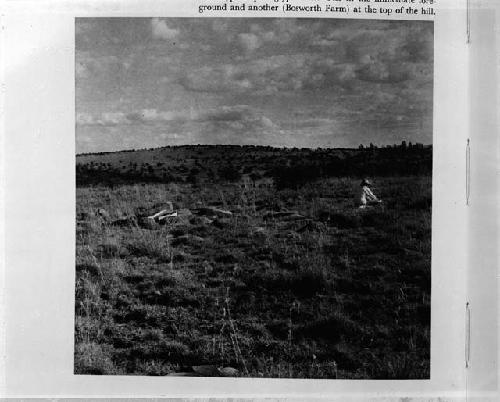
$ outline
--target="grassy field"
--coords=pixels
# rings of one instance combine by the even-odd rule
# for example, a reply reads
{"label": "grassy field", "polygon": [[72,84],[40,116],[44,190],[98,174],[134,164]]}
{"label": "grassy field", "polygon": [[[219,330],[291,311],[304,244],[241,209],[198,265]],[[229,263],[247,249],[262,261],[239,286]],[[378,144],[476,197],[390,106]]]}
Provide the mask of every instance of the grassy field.
{"label": "grassy field", "polygon": [[[75,374],[205,375],[231,375],[253,377],[400,379],[430,377],[431,201],[431,177],[427,175],[373,177],[375,192],[385,201],[382,207],[360,210],[355,207],[353,196],[359,183],[358,178],[324,177],[293,188],[245,188],[228,182],[174,183],[149,183],[85,186],[77,187],[75,343]],[[152,224],[141,218],[162,208],[170,200],[177,210],[184,209],[182,216],[169,219],[165,225]],[[195,213],[202,206],[213,206],[233,213],[216,217]],[[214,367],[228,370],[210,372]]]}

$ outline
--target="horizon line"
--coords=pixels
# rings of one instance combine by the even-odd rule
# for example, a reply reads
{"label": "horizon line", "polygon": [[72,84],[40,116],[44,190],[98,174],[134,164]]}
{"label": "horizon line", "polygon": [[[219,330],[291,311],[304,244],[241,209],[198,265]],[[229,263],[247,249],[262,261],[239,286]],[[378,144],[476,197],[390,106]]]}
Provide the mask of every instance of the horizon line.
{"label": "horizon line", "polygon": [[[243,145],[235,144],[183,144],[181,145],[167,145],[158,147],[144,148],[134,148],[111,151],[103,151],[83,152],[74,154],[76,157],[81,156],[118,153],[128,152],[151,151],[169,148],[198,147],[237,147],[242,148],[246,147],[259,148],[286,149],[309,150],[332,150],[336,149],[341,150],[358,150],[362,149],[371,150],[370,145],[369,145],[361,144],[357,147],[298,147],[282,146],[260,145],[255,145],[247,144]],[[402,143],[397,144],[392,144],[380,145],[373,144],[374,148],[379,149],[384,149],[402,145]],[[420,144],[425,148],[432,147],[434,144],[424,144],[416,142],[414,143],[410,141],[406,143],[407,142],[403,140],[408,147],[410,143],[413,145]],[[362,145],[364,148],[359,148]]]}

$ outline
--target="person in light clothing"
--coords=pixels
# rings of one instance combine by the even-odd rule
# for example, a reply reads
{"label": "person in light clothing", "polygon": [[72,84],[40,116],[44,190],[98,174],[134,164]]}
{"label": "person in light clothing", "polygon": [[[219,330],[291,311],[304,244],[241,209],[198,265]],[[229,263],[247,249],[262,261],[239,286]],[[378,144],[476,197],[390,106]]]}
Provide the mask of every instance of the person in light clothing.
{"label": "person in light clothing", "polygon": [[383,202],[376,197],[370,188],[371,182],[367,179],[363,179],[360,185],[360,191],[358,199],[358,204],[360,209],[364,209],[369,205],[379,204]]}

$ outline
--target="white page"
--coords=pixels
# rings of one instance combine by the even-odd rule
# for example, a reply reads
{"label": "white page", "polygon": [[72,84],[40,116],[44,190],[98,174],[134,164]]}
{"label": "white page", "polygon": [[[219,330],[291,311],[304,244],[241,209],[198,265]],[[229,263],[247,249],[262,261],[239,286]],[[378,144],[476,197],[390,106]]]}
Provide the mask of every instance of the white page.
{"label": "white page", "polygon": [[204,396],[284,396],[328,398],[421,397],[463,397],[465,390],[464,354],[465,335],[464,314],[467,236],[464,215],[465,161],[464,156],[468,111],[465,7],[463,3],[443,4],[435,21],[434,96],[433,143],[434,149],[432,263],[431,380],[399,381],[173,378],[97,376],[73,376],[74,265],[75,177],[74,17],[116,16],[171,17],[199,16],[195,2],[181,1],[167,4],[156,2],[98,3],[84,2],[73,4],[54,2],[27,6],[9,4],[3,24],[6,56],[4,173],[5,179],[5,309],[6,325],[5,396]]}
{"label": "white page", "polygon": [[498,300],[497,296],[498,282],[498,149],[498,4],[494,2],[474,2],[471,9],[470,64],[470,86],[471,90],[470,103],[471,114],[470,135],[470,191],[468,211],[469,239],[469,265],[467,278],[469,311],[469,358],[467,374],[467,390],[468,400],[495,400],[498,396]]}

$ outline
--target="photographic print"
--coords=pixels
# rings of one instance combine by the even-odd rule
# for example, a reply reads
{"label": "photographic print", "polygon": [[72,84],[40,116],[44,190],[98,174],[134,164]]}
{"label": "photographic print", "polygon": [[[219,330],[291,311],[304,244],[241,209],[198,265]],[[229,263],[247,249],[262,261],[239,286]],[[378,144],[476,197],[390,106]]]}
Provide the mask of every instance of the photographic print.
{"label": "photographic print", "polygon": [[76,151],[75,374],[328,379],[430,379],[430,361],[433,72],[433,22],[416,21],[266,18],[75,18]]}

